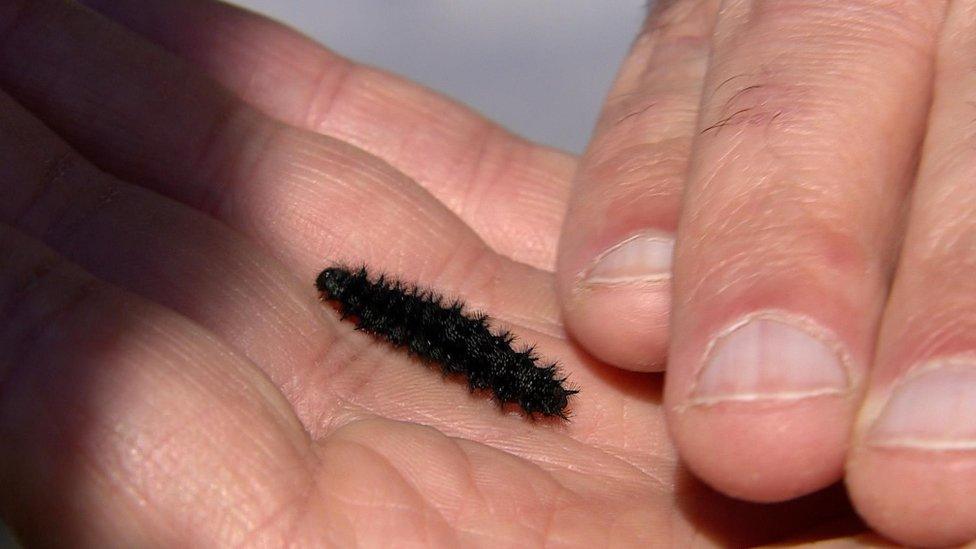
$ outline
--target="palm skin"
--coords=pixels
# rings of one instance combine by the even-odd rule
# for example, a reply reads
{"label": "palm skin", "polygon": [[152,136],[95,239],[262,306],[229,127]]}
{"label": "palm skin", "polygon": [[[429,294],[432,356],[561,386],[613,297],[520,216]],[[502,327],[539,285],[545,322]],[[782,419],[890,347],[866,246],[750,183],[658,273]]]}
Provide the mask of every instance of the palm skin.
{"label": "palm skin", "polygon": [[[2,211],[0,297],[11,320],[0,338],[5,359],[0,368],[0,511],[26,542],[92,545],[507,546],[667,546],[753,544],[787,539],[850,520],[852,511],[838,488],[777,507],[735,502],[709,491],[682,470],[666,434],[657,375],[626,373],[592,360],[568,339],[559,319],[552,269],[573,161],[564,155],[522,142],[431,93],[368,69],[353,68],[281,28],[214,3],[140,3],[140,9],[157,11],[150,37],[205,69],[254,108],[149,42],[71,4],[46,0],[22,8],[3,48],[3,129],[0,136],[7,202]],[[334,261],[359,262],[465,299],[559,363],[580,391],[571,405],[571,421],[533,421],[507,409],[355,330],[319,301],[312,283],[318,270]],[[311,58],[283,78],[280,63],[262,62],[263,52],[289,46],[289,55]],[[205,49],[194,39],[213,17],[225,18],[224,37]],[[39,25],[62,25],[63,51],[36,38]],[[234,50],[234,32],[263,44],[253,50]],[[342,68],[341,97],[328,85],[330,65]],[[118,18],[139,29],[139,17],[119,6]],[[179,91],[160,95],[157,84],[176,81]],[[45,87],[43,75],[58,75],[60,87]]]}

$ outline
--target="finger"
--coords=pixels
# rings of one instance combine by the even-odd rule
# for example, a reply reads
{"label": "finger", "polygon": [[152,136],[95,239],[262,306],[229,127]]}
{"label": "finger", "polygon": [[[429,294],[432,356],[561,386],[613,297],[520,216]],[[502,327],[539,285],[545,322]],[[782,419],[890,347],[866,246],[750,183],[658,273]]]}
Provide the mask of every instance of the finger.
{"label": "finger", "polygon": [[[29,66],[0,66],[0,79],[7,75],[18,99],[32,106],[98,164],[217,217],[259,241],[302,277],[312,281],[326,258],[368,263],[372,265],[465,281],[465,288],[488,288],[490,301],[504,301],[516,317],[552,327],[557,316],[544,292],[526,299],[524,292],[504,293],[511,287],[495,288],[495,278],[509,272],[537,278],[545,275],[516,264],[498,262],[473,232],[414,183],[367,153],[337,140],[271,122],[222,93],[184,67],[86,11],[66,7],[51,0],[26,3],[7,35],[5,57],[15,53],[36,58]],[[58,92],[20,73],[49,63],[59,79]],[[69,37],[77,42],[46,47],[33,37],[39,25],[51,27],[49,34]],[[106,82],[77,65],[117,68]],[[410,269],[401,269],[404,258],[390,257],[389,250],[409,250]],[[181,94],[160,94],[158,88],[180,82]],[[133,51],[146,55],[134,66]],[[146,65],[159,67],[159,71],[144,71]]]}
{"label": "finger", "polygon": [[869,391],[859,417],[859,429],[847,468],[847,481],[860,513],[880,532],[911,546],[950,546],[976,540],[976,362],[976,278],[972,275],[976,257],[976,190],[972,183],[976,167],[972,154],[976,80],[970,64],[976,50],[976,2],[952,3],[941,36],[934,89],[935,93],[905,244],[902,248],[895,285],[887,305]]}
{"label": "finger", "polygon": [[683,458],[696,473],[722,491],[738,497],[766,501],[786,499],[824,486],[840,478],[855,411],[860,399],[897,244],[901,204],[909,187],[926,114],[935,37],[942,15],[943,2],[881,4],[869,1],[834,3],[792,0],[781,2],[729,2],[720,14],[676,248],[672,329],[666,397],[670,425]]}
{"label": "finger", "polygon": [[0,299],[6,315],[0,333],[0,433],[5,446],[0,455],[0,512],[22,539],[37,545],[58,545],[67,540],[80,545],[219,545],[242,542],[255,524],[269,524],[256,535],[274,540],[279,527],[287,528],[288,518],[276,516],[312,485],[313,455],[306,436],[284,400],[257,369],[220,344],[209,333],[176,314],[100,282],[59,259],[51,251],[5,227],[0,227]]}
{"label": "finger", "polygon": [[666,354],[670,300],[671,251],[709,49],[709,40],[718,6],[718,1],[698,2],[665,2],[650,16],[612,88],[590,146],[582,158],[561,242],[558,279],[565,321],[575,337],[597,357],[616,365],[633,370],[661,370]]}
{"label": "finger", "polygon": [[[570,156],[520,139],[470,110],[424,88],[379,71],[347,61],[282,25],[226,4],[194,1],[117,1],[89,3],[201,68],[237,95],[287,123],[333,136],[378,156],[418,182],[475,230],[489,245],[501,253],[537,267],[551,269],[574,161]],[[114,87],[120,79],[133,81],[133,72],[119,72],[120,60],[130,60],[143,72],[146,56],[157,61],[154,70],[168,72],[146,45],[131,45],[135,38],[113,29],[104,31],[114,38],[112,55],[103,49],[99,62],[109,62]],[[91,91],[110,83],[84,70],[74,82]],[[89,16],[84,24],[89,33],[101,33],[108,23]],[[92,49],[94,36],[88,39],[77,55],[96,54]],[[147,93],[157,96],[158,89],[125,91],[135,99]],[[180,84],[188,92],[204,83]],[[177,61],[166,57],[167,65],[176,66]],[[64,62],[72,67],[82,60]],[[43,72],[58,70],[38,68]]]}

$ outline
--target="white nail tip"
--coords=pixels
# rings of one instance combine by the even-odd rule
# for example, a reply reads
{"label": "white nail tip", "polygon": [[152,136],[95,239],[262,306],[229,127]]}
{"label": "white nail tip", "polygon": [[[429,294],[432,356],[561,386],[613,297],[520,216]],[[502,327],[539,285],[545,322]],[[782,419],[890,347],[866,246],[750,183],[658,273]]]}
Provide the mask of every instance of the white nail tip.
{"label": "white nail tip", "polygon": [[726,329],[714,338],[705,354],[705,360],[690,394],[689,405],[705,405],[730,402],[796,401],[814,397],[845,394],[849,389],[850,383],[846,355],[821,327],[808,320],[783,313],[764,311],[744,318]]}
{"label": "white nail tip", "polygon": [[599,256],[584,276],[583,282],[587,284],[622,284],[660,281],[670,279],[671,273],[674,239],[665,233],[657,232],[651,232],[635,235],[609,249]]}
{"label": "white nail tip", "polygon": [[971,357],[957,357],[934,361],[914,370],[895,386],[891,396],[869,432],[868,441],[872,446],[899,447],[941,451],[976,450],[976,361]]}

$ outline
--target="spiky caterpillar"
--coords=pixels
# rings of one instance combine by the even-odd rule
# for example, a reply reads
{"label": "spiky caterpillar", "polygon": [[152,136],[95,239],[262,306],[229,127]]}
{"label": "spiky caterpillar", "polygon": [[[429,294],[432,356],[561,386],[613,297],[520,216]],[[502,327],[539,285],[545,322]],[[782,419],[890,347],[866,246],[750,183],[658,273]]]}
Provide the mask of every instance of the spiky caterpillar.
{"label": "spiky caterpillar", "polygon": [[343,319],[352,318],[360,330],[382,338],[427,362],[439,365],[446,374],[456,374],[465,377],[472,390],[486,390],[491,392],[500,404],[515,403],[528,415],[557,416],[567,420],[568,398],[579,391],[565,387],[566,377],[560,377],[556,363],[539,364],[539,358],[531,347],[520,350],[513,349],[514,335],[507,331],[495,331],[490,328],[488,315],[467,313],[461,300],[446,301],[439,294],[383,276],[372,279],[365,268],[351,269],[341,266],[324,269],[316,278],[316,286],[323,300],[337,303]]}

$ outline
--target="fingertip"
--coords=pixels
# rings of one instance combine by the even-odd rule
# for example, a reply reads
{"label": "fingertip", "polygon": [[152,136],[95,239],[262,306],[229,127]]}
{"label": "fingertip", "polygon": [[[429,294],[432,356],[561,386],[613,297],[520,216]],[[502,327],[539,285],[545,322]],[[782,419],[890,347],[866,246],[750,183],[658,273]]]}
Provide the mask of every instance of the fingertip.
{"label": "fingertip", "polygon": [[935,452],[906,448],[882,448],[860,445],[853,451],[848,464],[846,482],[853,502],[858,512],[873,529],[899,542],[914,546],[955,546],[976,540],[976,500],[973,496],[973,489],[976,485],[976,451],[954,451]]}
{"label": "fingertip", "polygon": [[623,285],[580,285],[570,290],[569,306],[564,308],[565,321],[574,338],[595,357],[606,363],[629,370],[644,372],[662,371],[665,367],[668,339],[668,324],[670,309],[670,284],[668,279],[651,284]]}
{"label": "fingertip", "polygon": [[976,499],[972,496],[976,485],[976,423],[973,419],[976,408],[976,371],[971,353],[924,360],[902,370],[898,360],[883,360],[875,371],[874,385],[861,410],[858,434],[848,460],[846,482],[857,510],[874,529],[898,541],[913,546],[947,546],[976,541]]}
{"label": "fingertip", "polygon": [[696,475],[718,491],[735,498],[764,503],[785,501],[816,491],[837,481],[841,476],[849,436],[851,408],[842,404],[844,397],[832,395],[809,398],[791,402],[725,402],[716,404],[668,406],[669,426],[683,460]]}

